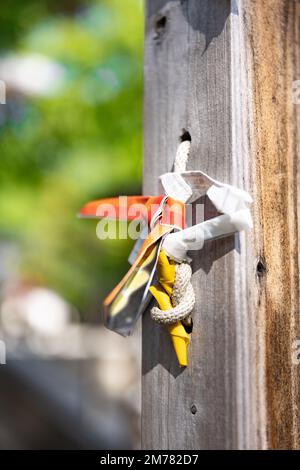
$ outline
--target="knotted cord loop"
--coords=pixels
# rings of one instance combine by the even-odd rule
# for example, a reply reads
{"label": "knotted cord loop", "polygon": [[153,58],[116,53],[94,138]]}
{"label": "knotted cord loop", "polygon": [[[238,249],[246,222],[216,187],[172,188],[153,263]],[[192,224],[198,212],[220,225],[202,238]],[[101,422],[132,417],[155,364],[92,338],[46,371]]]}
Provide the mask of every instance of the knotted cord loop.
{"label": "knotted cord loop", "polygon": [[169,325],[184,320],[190,316],[195,304],[195,296],[191,281],[192,270],[189,264],[186,263],[176,264],[175,273],[175,280],[172,295],[172,303],[174,307],[168,310],[162,310],[155,306],[151,310],[151,315],[152,319],[159,323]]}
{"label": "knotted cord loop", "polygon": [[[172,300],[173,308],[168,310],[161,310],[156,306],[151,309],[151,315],[152,319],[159,323],[168,325],[176,323],[180,321],[185,321],[185,323],[191,323],[188,321],[195,304],[195,293],[191,281],[192,271],[190,266],[186,261],[181,263],[176,263],[175,272],[175,280],[172,293]],[[176,155],[174,165],[174,172],[178,172],[180,173],[185,171],[189,155],[191,143],[188,139],[179,144]]]}

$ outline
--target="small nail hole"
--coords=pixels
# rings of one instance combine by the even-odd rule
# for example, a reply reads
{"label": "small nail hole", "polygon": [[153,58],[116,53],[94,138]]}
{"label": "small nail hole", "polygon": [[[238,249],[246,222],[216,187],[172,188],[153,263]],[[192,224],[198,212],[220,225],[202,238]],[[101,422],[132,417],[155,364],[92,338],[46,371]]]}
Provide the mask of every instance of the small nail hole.
{"label": "small nail hole", "polygon": [[191,143],[192,139],[190,134],[186,129],[182,129],[182,133],[180,137],[180,141],[182,142],[186,141],[190,141]]}
{"label": "small nail hole", "polygon": [[260,259],[257,263],[256,270],[257,276],[260,278],[264,276],[267,271],[267,269],[264,260]]}
{"label": "small nail hole", "polygon": [[192,404],[190,408],[191,413],[194,415],[197,413],[197,408],[195,404]]}
{"label": "small nail hole", "polygon": [[155,28],[157,33],[161,33],[161,32],[165,27],[167,22],[167,18],[166,16],[162,16],[157,18],[155,24]]}
{"label": "small nail hole", "polygon": [[155,33],[154,40],[156,40],[159,44],[161,39],[165,31],[167,23],[167,17],[165,16],[160,16],[155,20],[154,27]]}
{"label": "small nail hole", "polygon": [[183,324],[185,329],[188,334],[191,334],[193,330],[193,322],[192,318],[187,319],[189,320],[183,320]]}

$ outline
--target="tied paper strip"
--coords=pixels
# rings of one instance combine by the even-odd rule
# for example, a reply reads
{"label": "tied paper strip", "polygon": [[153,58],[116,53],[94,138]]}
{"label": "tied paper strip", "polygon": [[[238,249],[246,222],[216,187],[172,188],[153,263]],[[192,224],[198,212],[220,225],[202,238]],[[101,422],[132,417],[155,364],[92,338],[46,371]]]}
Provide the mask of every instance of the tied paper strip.
{"label": "tied paper strip", "polygon": [[205,221],[180,231],[174,232],[167,235],[163,243],[163,248],[170,257],[179,262],[190,260],[186,253],[191,250],[201,250],[206,241],[228,236],[240,231],[249,229],[253,227],[251,214],[248,206],[253,202],[251,196],[245,191],[231,185],[225,184],[213,179],[201,171],[192,171],[180,173],[166,173],[160,177],[166,195],[185,203],[192,203],[204,195],[207,195],[210,200],[221,215]]}

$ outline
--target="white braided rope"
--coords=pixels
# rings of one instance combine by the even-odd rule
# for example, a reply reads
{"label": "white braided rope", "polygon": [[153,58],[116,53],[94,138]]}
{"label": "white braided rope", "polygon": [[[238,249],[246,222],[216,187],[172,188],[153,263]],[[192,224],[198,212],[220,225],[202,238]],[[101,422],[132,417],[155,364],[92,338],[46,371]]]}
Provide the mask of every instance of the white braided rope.
{"label": "white braided rope", "polygon": [[[195,304],[195,295],[191,281],[192,271],[190,265],[185,262],[177,263],[175,267],[175,279],[172,294],[172,300],[173,308],[166,310],[161,310],[156,306],[151,309],[151,315],[152,319],[159,323],[170,325],[178,322],[184,320],[188,323],[187,319],[191,314]],[[177,150],[174,165],[174,172],[180,172],[178,173],[185,172],[191,145],[190,141],[187,140],[180,143]]]}
{"label": "white braided rope", "polygon": [[156,322],[169,325],[184,320],[190,316],[195,304],[195,296],[191,281],[192,270],[189,264],[186,263],[176,264],[175,271],[175,281],[172,294],[172,303],[174,307],[168,310],[162,310],[155,306],[151,310],[151,316]]}
{"label": "white braided rope", "polygon": [[174,165],[174,172],[178,172],[181,173],[185,171],[186,171],[186,166],[188,159],[190,151],[191,143],[189,140],[185,140],[179,144],[176,155]]}

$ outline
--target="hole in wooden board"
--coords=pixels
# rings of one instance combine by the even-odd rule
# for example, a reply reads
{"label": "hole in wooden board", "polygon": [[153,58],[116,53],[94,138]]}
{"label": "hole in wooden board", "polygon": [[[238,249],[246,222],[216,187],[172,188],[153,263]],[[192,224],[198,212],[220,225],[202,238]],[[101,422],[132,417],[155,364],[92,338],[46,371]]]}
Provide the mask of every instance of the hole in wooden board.
{"label": "hole in wooden board", "polygon": [[186,141],[190,141],[191,143],[192,139],[191,136],[188,130],[184,129],[182,129],[182,133],[180,137],[180,141],[182,142]]}
{"label": "hole in wooden board", "polygon": [[188,318],[187,320],[183,320],[183,324],[184,328],[188,334],[191,334],[193,330],[193,322],[192,318]]}
{"label": "hole in wooden board", "polygon": [[259,278],[261,278],[266,274],[267,270],[266,264],[264,260],[261,258],[260,258],[257,263],[256,269],[256,273]]}
{"label": "hole in wooden board", "polygon": [[167,21],[167,17],[165,16],[161,16],[156,19],[155,26],[156,32],[160,32],[165,28]]}
{"label": "hole in wooden board", "polygon": [[159,41],[163,35],[166,29],[167,23],[167,18],[165,15],[161,15],[157,17],[155,21],[154,26],[155,33],[154,40]]}

